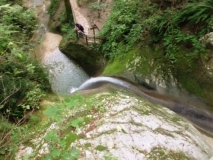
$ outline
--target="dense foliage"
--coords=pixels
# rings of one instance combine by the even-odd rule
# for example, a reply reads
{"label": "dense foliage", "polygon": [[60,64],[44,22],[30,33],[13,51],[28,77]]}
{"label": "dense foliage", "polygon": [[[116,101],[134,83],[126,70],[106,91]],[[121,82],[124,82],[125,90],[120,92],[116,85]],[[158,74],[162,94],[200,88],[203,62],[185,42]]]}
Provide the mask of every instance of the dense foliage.
{"label": "dense foliage", "polygon": [[[106,26],[102,32],[102,36],[104,39],[103,51],[112,58],[116,56],[116,54],[122,54],[125,52],[129,51],[136,42],[142,41],[146,44],[163,43],[164,50],[166,55],[171,61],[175,61],[174,53],[184,45],[191,49],[192,53],[197,54],[204,51],[204,47],[199,43],[199,38],[210,30],[210,27],[213,22],[212,12],[213,2],[209,0],[198,1],[194,0],[188,1],[154,1],[146,0],[142,2],[138,0],[132,1],[128,1],[120,0],[115,2],[113,11],[108,21],[107,22]],[[120,51],[120,48],[124,48],[124,50]]]}
{"label": "dense foliage", "polygon": [[48,13],[49,13],[52,18],[53,16],[54,15],[56,11],[59,6],[60,2],[60,0],[51,0],[51,4],[49,8],[48,6]]}
{"label": "dense foliage", "polygon": [[[40,64],[32,56],[34,45],[30,41],[34,31],[35,31],[37,22],[32,11],[21,6],[21,0],[0,0],[0,65],[1,63],[0,72],[0,159],[13,159],[19,145],[25,140],[30,138],[29,130],[19,125],[28,120],[28,123],[32,126],[40,120],[35,116],[30,116],[33,111],[39,109],[41,99],[45,96],[45,90],[49,89],[50,87],[46,74]],[[14,123],[8,123],[8,119],[11,122],[16,122]]]}
{"label": "dense foliage", "polygon": [[[126,0],[119,0],[114,2],[114,6],[111,14],[104,28],[101,33],[103,39],[103,43],[100,47],[101,49],[109,60],[113,60],[119,57],[124,57],[139,44],[141,49],[140,54],[144,56],[148,57],[145,52],[143,54],[143,48],[150,48],[152,51],[153,60],[154,62],[158,61],[162,67],[159,67],[161,71],[172,73],[174,77],[178,79],[179,82],[193,92],[200,93],[194,90],[192,86],[186,86],[187,83],[195,84],[200,88],[205,87],[210,90],[212,89],[212,80],[208,76],[203,69],[203,62],[209,58],[209,49],[199,41],[201,37],[210,32],[211,26],[213,23],[213,1],[209,0],[165,0],[161,1],[153,0],[144,0],[143,2],[139,0],[130,1]],[[195,82],[185,82],[186,77]],[[203,73],[199,75],[196,73]]]}
{"label": "dense foliage", "polygon": [[19,5],[14,1],[10,1],[0,0],[0,18],[0,34],[1,32],[0,41],[0,62],[1,66],[0,71],[0,113],[11,120],[18,120],[24,116],[28,111],[39,108],[39,103],[41,99],[44,95],[44,90],[49,88],[49,85],[46,74],[44,72],[42,67],[33,59],[31,54],[33,49],[33,44],[30,43],[30,39],[33,33],[36,28],[37,23],[32,11],[23,7]]}

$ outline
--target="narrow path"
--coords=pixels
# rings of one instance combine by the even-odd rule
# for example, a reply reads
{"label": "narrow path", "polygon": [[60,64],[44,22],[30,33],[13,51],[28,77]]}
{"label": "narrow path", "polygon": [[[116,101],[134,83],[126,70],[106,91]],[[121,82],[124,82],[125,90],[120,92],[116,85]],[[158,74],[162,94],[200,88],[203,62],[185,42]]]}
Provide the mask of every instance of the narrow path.
{"label": "narrow path", "polygon": [[86,3],[88,4],[82,4],[84,5],[80,6],[77,4],[77,0],[70,0],[71,7],[75,21],[76,22],[81,24],[85,29],[85,33],[88,37],[93,38],[94,32],[93,34],[93,30],[89,29],[95,24],[97,27],[98,28],[94,30],[96,36],[100,32],[98,31],[102,29],[111,11],[112,3],[113,3],[112,0],[105,0],[101,2],[98,3],[100,3],[99,10],[96,9],[98,8],[93,8],[92,10],[92,6],[97,5],[95,1]]}
{"label": "narrow path", "polygon": [[71,8],[72,6],[73,15],[75,19],[76,23],[81,23],[79,24],[83,25],[86,36],[87,34],[88,36],[89,32],[90,25],[88,21],[85,17],[80,11],[80,8],[79,8],[77,3],[76,0],[70,0]]}

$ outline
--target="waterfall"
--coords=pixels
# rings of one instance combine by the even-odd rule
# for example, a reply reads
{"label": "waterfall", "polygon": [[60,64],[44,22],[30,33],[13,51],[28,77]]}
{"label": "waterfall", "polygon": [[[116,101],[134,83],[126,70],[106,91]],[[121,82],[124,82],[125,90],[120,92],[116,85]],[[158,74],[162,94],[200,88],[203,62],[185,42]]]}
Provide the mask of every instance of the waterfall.
{"label": "waterfall", "polygon": [[45,65],[49,72],[49,78],[51,85],[52,89],[55,93],[62,94],[69,94],[69,93],[74,91],[83,83],[88,79],[89,79],[89,76],[85,73],[81,67],[77,65],[72,61],[67,58],[59,49],[57,49],[51,53],[47,54],[43,57],[43,64]]}
{"label": "waterfall", "polygon": [[213,116],[209,113],[197,108],[196,106],[192,106],[189,104],[184,103],[180,100],[174,97],[167,95],[158,93],[158,92],[151,90],[149,90],[141,86],[141,87],[138,86],[130,83],[124,80],[121,80],[117,78],[109,77],[97,77],[95,78],[91,78],[83,83],[77,90],[77,91],[86,90],[92,89],[100,87],[105,84],[113,84],[111,85],[122,87],[135,94],[138,96],[142,97],[154,103],[163,105],[164,106],[173,111],[179,115],[186,118],[187,119],[191,122],[198,128],[206,133],[211,134],[213,133]]}
{"label": "waterfall", "polygon": [[[30,1],[24,0],[27,4],[26,6],[35,8],[38,20],[41,25],[36,33],[32,39],[42,42],[37,49],[35,54],[41,55],[41,60],[44,66],[48,69],[49,73],[49,78],[51,85],[52,89],[55,93],[62,94],[68,94],[72,93],[77,90],[83,90],[100,87],[102,85],[107,83],[123,87],[137,94],[137,95],[147,99],[155,103],[161,104],[175,112],[180,115],[186,118],[198,126],[202,129],[207,130],[213,134],[213,116],[194,107],[190,107],[189,103],[183,105],[178,99],[157,93],[153,91],[141,90],[136,86],[132,85],[132,84],[122,80],[110,77],[103,77],[91,78],[85,73],[81,67],[77,65],[72,61],[67,58],[58,48],[60,42],[62,38],[58,35],[51,33],[47,31],[47,26],[49,19],[49,17],[45,10],[47,5],[50,4],[45,0],[36,0]],[[202,106],[198,106],[203,110]]]}
{"label": "waterfall", "polygon": [[76,64],[62,53],[58,48],[60,43],[62,39],[62,36],[49,32],[47,27],[49,22],[49,16],[46,10],[46,8],[50,5],[49,0],[38,0],[28,1],[24,0],[25,6],[30,8],[34,7],[36,15],[39,23],[40,24],[37,30],[34,35],[33,34],[32,40],[36,42],[39,42],[39,44],[35,50],[35,57],[39,59],[40,59],[41,63],[46,67],[49,74],[49,80],[51,85],[52,91],[58,94],[69,94],[77,89],[80,85],[86,81],[89,77],[86,73],[80,66]]}
{"label": "waterfall", "polygon": [[91,78],[85,82],[81,85],[80,86],[77,90],[82,90],[87,89],[96,88],[102,85],[103,84],[109,83],[120,86],[126,88],[130,88],[131,85],[130,84],[126,82],[115,78],[109,77],[98,77],[94,78]]}

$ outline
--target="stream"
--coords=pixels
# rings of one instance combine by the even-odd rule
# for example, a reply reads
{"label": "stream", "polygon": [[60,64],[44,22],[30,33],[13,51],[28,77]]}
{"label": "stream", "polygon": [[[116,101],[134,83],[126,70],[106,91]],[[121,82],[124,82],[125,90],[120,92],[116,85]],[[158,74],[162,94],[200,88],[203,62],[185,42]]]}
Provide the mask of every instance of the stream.
{"label": "stream", "polygon": [[32,0],[30,1],[26,1],[26,3],[25,3],[27,7],[34,8],[36,13],[37,18],[40,25],[38,29],[32,38],[32,41],[38,42],[38,44],[35,50],[34,56],[41,61],[42,65],[48,70],[49,76],[49,80],[51,85],[52,91],[58,94],[63,94],[67,95],[76,90],[82,83],[86,81],[89,77],[85,71],[77,64],[73,61],[69,59],[60,51],[58,47],[62,38],[60,35],[52,33],[48,31],[48,27],[49,17],[46,10],[49,4],[48,0]]}
{"label": "stream", "polygon": [[[49,73],[49,78],[51,85],[53,91],[58,94],[69,94],[74,92],[77,90],[86,90],[100,87],[105,84],[108,83],[125,88],[138,95],[142,96],[155,103],[161,104],[172,110],[178,114],[188,119],[193,123],[197,125],[198,129],[205,130],[213,136],[213,116],[207,113],[207,110],[202,111],[195,107],[187,108],[189,104],[181,103],[179,100],[169,96],[160,94],[144,88],[142,90],[128,82],[116,78],[108,77],[104,77],[90,78],[82,68],[77,64],[73,61],[69,59],[60,51],[58,47],[62,38],[60,35],[54,34],[49,32],[48,29],[49,16],[48,15],[46,9],[49,4],[49,0],[33,0],[29,1],[25,0],[24,1],[27,7],[31,7],[35,9],[36,13],[40,26],[38,30],[34,35],[32,39],[40,40],[41,44],[35,49],[35,57],[40,59],[41,63],[46,67]],[[206,137],[210,142],[213,140]],[[203,105],[202,105],[205,108],[209,108]],[[199,100],[195,101],[199,103]],[[188,96],[184,96],[185,98]]]}
{"label": "stream", "polygon": [[59,49],[56,49],[50,54],[45,55],[43,59],[43,63],[47,68],[49,71],[49,78],[52,88],[53,91],[58,94],[68,94],[74,91],[84,82],[88,79],[89,79],[89,76],[85,73],[81,67],[77,65],[66,57]]}

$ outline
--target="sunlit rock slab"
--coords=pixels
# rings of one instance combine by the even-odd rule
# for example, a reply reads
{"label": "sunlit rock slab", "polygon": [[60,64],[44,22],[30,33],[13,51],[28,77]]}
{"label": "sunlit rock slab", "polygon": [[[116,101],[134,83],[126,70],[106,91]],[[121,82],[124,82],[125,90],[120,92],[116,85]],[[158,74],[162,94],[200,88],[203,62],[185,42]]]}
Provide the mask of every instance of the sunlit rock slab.
{"label": "sunlit rock slab", "polygon": [[116,158],[120,160],[135,160],[159,158],[173,157],[174,160],[176,157],[182,158],[187,157],[191,159],[208,160],[212,155],[213,149],[205,143],[199,131],[192,126],[191,124],[184,120],[168,109],[161,106],[151,104],[147,102],[122,94],[118,94],[102,100],[103,105],[107,111],[106,113],[99,115],[91,115],[94,117],[98,117],[95,121],[80,130],[79,129],[79,134],[85,134],[85,138],[76,142],[73,146],[78,146],[82,151],[82,156],[80,159],[84,160],[89,159],[103,159],[108,156]]}
{"label": "sunlit rock slab", "polygon": [[[85,115],[85,117],[92,117],[92,120],[86,125],[76,130],[76,134],[81,138],[76,140],[74,143],[70,144],[70,147],[74,147],[80,149],[80,155],[79,160],[99,160],[106,159],[133,160],[160,159],[182,159],[205,160],[209,160],[213,155],[213,149],[203,138],[202,134],[192,125],[187,121],[183,119],[173,112],[162,106],[150,103],[146,100],[132,96],[123,92],[118,91],[111,93],[103,91],[100,93],[93,94],[90,98],[94,97],[99,101],[94,103],[95,107],[100,110],[91,115]],[[34,139],[32,143],[36,143],[36,146],[41,146],[43,147],[33,149],[32,147],[22,145],[19,152],[17,154],[17,159],[22,159],[24,155],[33,153],[39,157],[44,154],[48,154],[48,144],[43,142],[45,135],[52,129],[59,127],[55,123],[47,129],[46,133],[37,138]],[[74,110],[69,112],[67,116],[79,112]]]}

